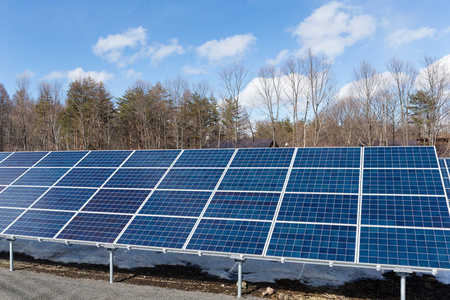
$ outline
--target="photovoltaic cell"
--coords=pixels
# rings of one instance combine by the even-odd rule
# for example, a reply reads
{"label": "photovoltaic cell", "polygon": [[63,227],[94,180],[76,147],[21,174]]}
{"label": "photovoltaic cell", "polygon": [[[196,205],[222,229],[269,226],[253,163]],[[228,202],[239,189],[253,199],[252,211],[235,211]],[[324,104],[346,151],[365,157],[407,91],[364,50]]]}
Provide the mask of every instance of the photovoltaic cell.
{"label": "photovoltaic cell", "polygon": [[288,192],[312,192],[335,193],[358,193],[359,185],[359,169],[293,169],[291,172],[288,184],[286,190]]}
{"label": "photovoltaic cell", "polygon": [[280,197],[280,193],[263,193],[241,192],[216,192],[207,209],[203,217],[216,218],[229,218],[242,219],[265,220],[272,220]]}
{"label": "photovoltaic cell", "polygon": [[221,176],[224,171],[223,169],[172,169],[165,177],[158,187],[160,189],[185,189],[208,190],[213,190]]}
{"label": "photovoltaic cell", "polygon": [[360,162],[361,148],[299,148],[297,152],[293,167],[296,168],[358,168],[360,167]]}
{"label": "photovoltaic cell", "polygon": [[368,194],[390,194],[439,195],[445,195],[440,175],[438,169],[433,170],[427,169],[365,169],[363,177],[363,193]]}
{"label": "photovoltaic cell", "polygon": [[96,189],[67,188],[61,188],[53,187],[41,198],[33,206],[34,209],[44,209],[65,210],[76,211],[80,209],[83,205],[96,191]]}
{"label": "photovoltaic cell", "polygon": [[219,190],[252,191],[282,191],[288,169],[228,169],[228,170],[220,185]]}
{"label": "photovoltaic cell", "polygon": [[269,167],[288,168],[290,165],[293,156],[294,150],[293,148],[270,148],[268,149],[239,149],[233,160],[233,161],[230,167]]}
{"label": "photovoltaic cell", "polygon": [[15,153],[14,153],[1,163],[0,162],[0,167],[30,167],[32,166],[48,153],[49,152],[17,152]]}
{"label": "photovoltaic cell", "polygon": [[3,185],[8,185],[10,184],[26,171],[29,169],[23,168],[0,168],[0,184]]}
{"label": "photovoltaic cell", "polygon": [[201,220],[186,249],[232,253],[246,254],[261,255],[269,232],[271,223],[267,222],[232,220],[218,220],[205,219]]}
{"label": "photovoltaic cell", "polygon": [[9,152],[0,152],[0,161],[1,161],[8,157],[11,153]]}
{"label": "photovoltaic cell", "polygon": [[278,221],[303,222],[314,223],[324,223],[357,224],[358,200],[358,195],[344,195],[322,194],[295,194],[285,193],[278,216]]}
{"label": "photovoltaic cell", "polygon": [[130,169],[120,168],[107,183],[104,187],[123,188],[141,188],[150,189],[154,187],[164,174],[167,169]]}
{"label": "photovoltaic cell", "polygon": [[9,234],[19,236],[29,236],[36,237],[51,238],[55,236],[58,232],[70,219],[74,214],[70,212],[44,211],[29,210],[24,214],[10,227],[3,234]]}
{"label": "photovoltaic cell", "polygon": [[70,187],[100,187],[110,176],[114,171],[114,169],[104,169],[82,168],[74,168],[66,175],[56,184],[57,186]]}
{"label": "photovoltaic cell", "polygon": [[50,153],[35,166],[37,167],[72,167],[84,156],[89,152],[85,151],[63,151],[61,152],[52,152]]}
{"label": "photovoltaic cell", "polygon": [[190,191],[164,191],[156,190],[150,197],[139,213],[140,214],[163,215],[199,217],[212,192]]}
{"label": "photovoltaic cell", "polygon": [[164,247],[181,249],[189,235],[197,220],[193,218],[156,217],[152,216],[136,216],[136,217],[127,228],[117,243],[121,244],[143,246]]}
{"label": "photovoltaic cell", "polygon": [[204,149],[206,150],[185,150],[173,167],[204,167],[225,168],[230,160],[234,152],[234,149],[218,149],[210,150]]}
{"label": "photovoltaic cell", "polygon": [[125,159],[133,152],[130,151],[91,151],[76,167],[116,167],[120,166]]}
{"label": "photovoltaic cell", "polygon": [[433,227],[450,228],[450,217],[445,197],[413,196],[402,196],[364,195],[362,201],[361,223],[365,225],[379,225],[400,226],[423,227]]}
{"label": "photovoltaic cell", "polygon": [[117,237],[132,217],[131,215],[98,214],[90,213],[80,213],[74,217],[74,218],[57,237],[61,239],[73,240],[104,243],[112,243]]}
{"label": "photovoltaic cell", "polygon": [[48,188],[44,187],[15,187],[11,186],[4,190],[0,195],[0,207],[10,207],[27,208],[41,196]]}
{"label": "photovoltaic cell", "polygon": [[10,224],[12,222],[24,212],[26,210],[20,209],[16,209],[0,208],[0,233],[6,229]]}
{"label": "photovoltaic cell", "polygon": [[142,150],[140,151],[136,151],[126,162],[122,167],[137,167],[141,168],[146,167],[166,167],[166,168],[170,166],[182,150]]}
{"label": "photovoltaic cell", "polygon": [[26,173],[16,181],[12,184],[15,185],[38,186],[51,186],[63,176],[69,169],[67,168],[32,168]]}
{"label": "photovoltaic cell", "polygon": [[150,192],[151,191],[145,190],[128,190],[106,189],[102,189],[95,195],[83,209],[83,211],[100,212],[123,213],[134,214],[141,205]]}
{"label": "photovoltaic cell", "polygon": [[361,227],[360,250],[359,263],[367,263],[389,265],[413,266],[450,269],[450,252],[450,230],[410,228]]}
{"label": "photovoltaic cell", "polygon": [[324,225],[316,224],[280,223],[276,223],[267,252],[267,256],[274,256],[290,258],[298,258],[319,260],[336,261],[353,262],[355,257],[356,235],[356,226]]}
{"label": "photovoltaic cell", "polygon": [[438,168],[434,147],[366,147],[364,151],[364,168]]}

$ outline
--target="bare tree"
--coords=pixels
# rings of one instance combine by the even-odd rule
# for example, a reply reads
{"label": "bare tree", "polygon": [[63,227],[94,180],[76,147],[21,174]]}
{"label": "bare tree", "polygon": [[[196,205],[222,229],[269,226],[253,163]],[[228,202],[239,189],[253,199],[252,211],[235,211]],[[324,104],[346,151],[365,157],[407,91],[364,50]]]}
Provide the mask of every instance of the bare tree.
{"label": "bare tree", "polygon": [[276,71],[275,67],[271,65],[272,66],[266,66],[261,68],[258,73],[258,82],[255,87],[256,95],[256,99],[253,99],[254,103],[254,106],[258,108],[263,114],[267,115],[270,121],[272,129],[272,135],[273,145],[277,144],[276,143],[276,124],[278,120],[281,105],[282,85],[280,74]]}
{"label": "bare tree", "polygon": [[409,130],[408,132],[409,122],[408,101],[409,95],[414,93],[414,84],[417,76],[417,72],[412,63],[403,61],[395,57],[394,57],[389,60],[387,67],[390,72],[393,83],[391,88],[391,92],[393,96],[397,101],[399,105],[400,109],[400,114],[402,134],[402,145],[408,145],[409,137]]}
{"label": "bare tree", "polygon": [[305,84],[304,79],[302,75],[302,63],[300,59],[289,58],[284,64],[282,68],[283,75],[285,74],[286,81],[284,85],[284,91],[292,107],[293,127],[292,139],[292,143],[293,147],[297,147],[299,138],[297,130],[298,122],[298,111],[301,94]]}
{"label": "bare tree", "polygon": [[245,115],[245,113],[241,113],[242,107],[240,101],[240,95],[243,90],[249,81],[249,70],[244,66],[242,62],[235,62],[227,67],[222,68],[222,69],[219,73],[219,77],[226,92],[226,95],[222,95],[224,100],[226,98],[233,102],[232,107],[233,117],[232,115],[233,124],[229,124],[233,126],[234,135],[233,140],[236,148],[238,138],[244,122],[242,122],[242,115]]}
{"label": "bare tree", "polygon": [[336,80],[332,68],[332,63],[323,56],[319,57],[313,54],[311,50],[309,50],[306,56],[303,60],[303,68],[305,79],[305,86],[303,90],[307,103],[311,104],[314,119],[312,120],[313,132],[313,146],[316,147],[319,143],[320,134],[324,127],[324,122],[327,109],[329,108],[335,98],[336,90]]}
{"label": "bare tree", "polygon": [[[173,116],[172,115],[173,121],[172,123],[174,128],[173,127],[175,138],[175,145],[176,149],[180,149],[180,132],[181,104],[183,97],[184,93],[189,89],[189,81],[179,76],[174,79],[166,83],[166,85],[171,96],[172,101],[175,108]],[[181,144],[181,148],[183,147]]]}
{"label": "bare tree", "polygon": [[61,131],[61,125],[58,119],[62,111],[61,101],[62,95],[61,85],[57,82],[52,84],[44,81],[39,84],[39,96],[36,105],[37,121],[36,126],[39,132],[43,150],[59,150],[59,143]]}

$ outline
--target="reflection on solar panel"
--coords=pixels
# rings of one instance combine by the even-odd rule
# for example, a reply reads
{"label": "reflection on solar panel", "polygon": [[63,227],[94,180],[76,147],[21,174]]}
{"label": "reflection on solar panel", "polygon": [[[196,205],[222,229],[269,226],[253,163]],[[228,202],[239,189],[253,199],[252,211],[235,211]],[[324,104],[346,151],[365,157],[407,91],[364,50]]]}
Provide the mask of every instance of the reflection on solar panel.
{"label": "reflection on solar panel", "polygon": [[438,159],[434,147],[389,147],[355,148],[311,148],[106,151],[0,153],[0,237],[35,239],[71,243],[94,244],[105,247],[123,247],[175,252],[276,260],[389,269],[404,268],[422,272],[434,272],[433,269],[450,269],[450,214],[446,196],[450,195],[449,160]]}

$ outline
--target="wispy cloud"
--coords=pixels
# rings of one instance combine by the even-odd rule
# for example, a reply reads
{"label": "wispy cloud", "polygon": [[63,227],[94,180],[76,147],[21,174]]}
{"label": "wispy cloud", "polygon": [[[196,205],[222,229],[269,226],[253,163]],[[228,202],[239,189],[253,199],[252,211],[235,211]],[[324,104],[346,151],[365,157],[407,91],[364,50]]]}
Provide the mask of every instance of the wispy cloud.
{"label": "wispy cloud", "polygon": [[268,59],[267,58],[266,63],[272,65],[276,65],[280,63],[280,62],[284,60],[289,56],[290,53],[286,48],[279,53],[275,59]]}
{"label": "wispy cloud", "polygon": [[174,38],[169,40],[169,44],[159,43],[155,42],[151,45],[147,45],[147,30],[141,26],[135,28],[131,28],[122,33],[108,35],[106,38],[100,37],[95,45],[93,47],[93,53],[111,63],[116,63],[118,67],[122,68],[128,64],[133,63],[141,59],[148,58],[150,57],[152,64],[156,64],[170,55],[174,53],[181,54],[185,53],[183,46],[178,44],[178,39]]}
{"label": "wispy cloud", "polygon": [[98,81],[106,82],[114,77],[114,75],[104,70],[100,71],[85,71],[80,67],[77,68],[69,71],[53,71],[44,77],[45,80],[62,79],[66,78],[69,81],[74,81],[89,76]]}
{"label": "wispy cloud", "polygon": [[333,58],[343,53],[346,47],[352,46],[359,41],[367,38],[373,35],[377,27],[375,20],[371,15],[365,14],[358,14],[358,9],[340,2],[332,1],[318,8],[308,17],[292,30],[292,36],[298,38],[301,48],[299,52],[302,53],[309,49],[316,53],[322,53],[328,57]]}
{"label": "wispy cloud", "polygon": [[132,68],[128,69],[128,70],[124,72],[124,76],[127,78],[133,78],[137,79],[142,77],[142,73],[134,70],[135,69]]}
{"label": "wispy cloud", "polygon": [[201,67],[193,67],[189,65],[185,65],[184,67],[183,65],[183,71],[185,74],[192,75],[204,74],[208,74],[208,72],[204,69]]}
{"label": "wispy cloud", "polygon": [[426,27],[422,27],[416,30],[404,29],[400,29],[394,32],[388,36],[386,40],[392,48],[397,48],[403,44],[406,44],[414,41],[419,40],[426,38],[431,38],[435,36],[436,30],[432,28]]}
{"label": "wispy cloud", "polygon": [[256,37],[253,36],[253,34],[246,34],[242,35],[236,35],[225,38],[218,40],[214,39],[207,42],[197,48],[197,53],[200,57],[204,57],[210,61],[218,61],[224,59],[234,58],[238,56],[246,53],[250,48],[250,47],[256,43]]}

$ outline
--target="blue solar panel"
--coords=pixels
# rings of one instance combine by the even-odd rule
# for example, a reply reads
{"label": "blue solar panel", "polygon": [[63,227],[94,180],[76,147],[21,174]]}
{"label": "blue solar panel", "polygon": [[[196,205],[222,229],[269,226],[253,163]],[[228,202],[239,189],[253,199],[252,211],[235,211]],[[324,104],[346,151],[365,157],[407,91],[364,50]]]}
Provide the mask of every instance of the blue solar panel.
{"label": "blue solar panel", "polygon": [[80,213],[73,218],[73,219],[57,237],[57,238],[69,240],[75,240],[91,242],[96,242],[111,243],[115,240],[126,225],[130,220],[132,216],[130,215],[97,214],[91,213]]}
{"label": "blue solar panel", "polygon": [[294,152],[294,148],[270,148],[268,149],[239,149],[233,160],[233,161],[230,167],[268,167],[289,168]]}
{"label": "blue solar panel", "polygon": [[328,223],[349,224],[357,224],[358,200],[358,195],[343,195],[321,194],[295,194],[285,193],[278,216],[279,221]]}
{"label": "blue solar panel", "polygon": [[150,189],[154,187],[158,181],[159,181],[166,171],[166,169],[119,169],[107,183],[104,187],[125,188],[143,188]]}
{"label": "blue solar panel", "polygon": [[139,168],[148,167],[169,167],[182,150],[145,150],[143,151],[136,151],[126,162],[122,167],[141,167]]}
{"label": "blue solar panel", "polygon": [[16,209],[0,208],[0,233],[6,229],[10,224],[12,222],[24,212],[26,210],[20,209]]}
{"label": "blue solar panel", "polygon": [[363,177],[363,193],[370,194],[406,194],[435,195],[445,195],[440,174],[438,169],[434,170],[426,169],[365,169]]}
{"label": "blue solar panel", "polygon": [[226,167],[232,156],[234,152],[234,149],[216,149],[212,150],[185,150],[173,167],[207,167],[222,168]]}
{"label": "blue solar panel", "polygon": [[450,268],[450,230],[438,230],[414,228],[400,228],[366,227],[361,227],[360,250],[359,263],[367,263],[389,265],[415,266],[435,268]]}
{"label": "blue solar panel", "polygon": [[117,167],[121,165],[125,159],[133,152],[129,151],[91,151],[76,167]]}
{"label": "blue solar panel", "polygon": [[356,226],[325,225],[317,224],[276,223],[267,252],[267,256],[274,256],[290,258],[298,258],[320,260],[353,262],[355,258],[356,234]]}
{"label": "blue solar panel", "polygon": [[290,175],[289,181],[286,190],[288,192],[312,192],[335,193],[358,193],[359,185],[359,169],[293,169]]}
{"label": "blue solar panel", "polygon": [[101,212],[122,213],[135,213],[144,201],[150,192],[151,191],[145,190],[128,190],[106,189],[102,189],[95,195],[83,209],[83,211]]}
{"label": "blue solar panel", "polygon": [[158,187],[160,189],[185,189],[208,190],[213,190],[215,187],[221,176],[224,171],[223,169],[172,169],[165,177]]}
{"label": "blue solar panel", "polygon": [[36,165],[36,167],[72,167],[82,158],[89,152],[86,151],[64,151],[60,152],[51,152]]}
{"label": "blue solar panel", "polygon": [[30,167],[32,166],[48,153],[49,152],[18,152],[14,153],[6,159],[1,163],[0,162],[0,167]]}
{"label": "blue solar panel", "polygon": [[26,171],[29,169],[23,168],[0,168],[0,184],[3,185],[8,185],[10,184]]}
{"label": "blue solar panel", "polygon": [[66,175],[56,184],[57,186],[74,187],[100,187],[111,175],[114,171],[114,169],[102,169],[80,168],[74,168]]}
{"label": "blue solar panel", "polygon": [[41,198],[33,206],[34,209],[43,209],[66,210],[77,211],[85,204],[96,191],[96,189],[67,188],[61,188],[53,187]]}
{"label": "blue solar panel", "polygon": [[263,193],[241,192],[216,192],[203,217],[218,218],[252,219],[257,220],[272,220],[280,197],[280,193]]}
{"label": "blue solar panel", "polygon": [[402,196],[364,195],[362,201],[361,224],[368,225],[383,225],[400,226],[423,227],[439,227],[450,228],[450,216],[446,201],[444,197],[410,196]]}
{"label": "blue solar panel", "polygon": [[186,249],[221,252],[245,254],[261,255],[272,223],[267,222],[232,220],[220,220],[202,219],[192,237]]}
{"label": "blue solar panel", "polygon": [[15,187],[11,186],[6,189],[0,193],[0,207],[12,207],[27,208],[41,196],[48,188],[42,187]]}
{"label": "blue solar panel", "polygon": [[359,168],[361,159],[360,157],[361,153],[361,148],[299,148],[297,152],[293,167],[296,168],[309,168],[313,167],[322,168]]}
{"label": "blue solar panel", "polygon": [[156,190],[151,196],[138,214],[164,215],[183,216],[187,216],[198,217],[206,204],[212,192],[188,191],[162,191]]}
{"label": "blue solar panel", "polygon": [[13,235],[38,237],[51,238],[55,236],[59,231],[70,219],[74,214],[70,212],[42,211],[29,210],[24,214],[10,227],[3,233]]}
{"label": "blue solar panel", "polygon": [[438,168],[434,147],[367,147],[364,151],[364,168]]}
{"label": "blue solar panel", "polygon": [[223,179],[218,190],[255,191],[282,191],[288,170],[286,169],[229,169]]}
{"label": "blue solar panel", "polygon": [[117,243],[121,244],[143,246],[164,247],[181,249],[189,235],[196,222],[196,219],[190,218],[158,217],[146,216],[137,216],[127,228]]}
{"label": "blue solar panel", "polygon": [[9,152],[0,152],[0,162],[6,158],[10,155],[12,154]]}
{"label": "blue solar panel", "polygon": [[26,173],[16,181],[12,184],[15,185],[42,186],[51,186],[63,176],[69,169],[67,168],[32,168]]}

